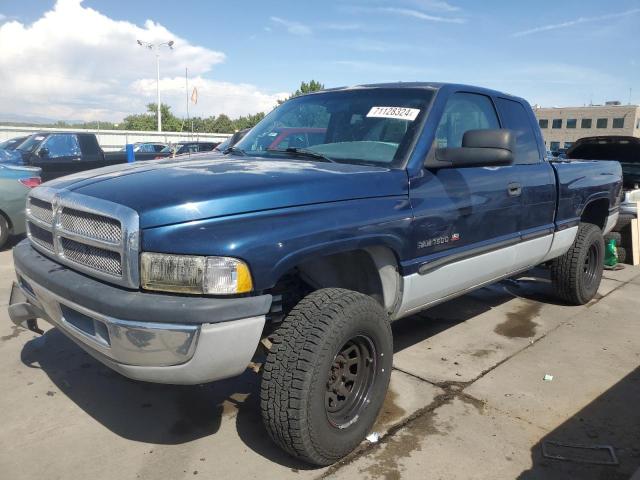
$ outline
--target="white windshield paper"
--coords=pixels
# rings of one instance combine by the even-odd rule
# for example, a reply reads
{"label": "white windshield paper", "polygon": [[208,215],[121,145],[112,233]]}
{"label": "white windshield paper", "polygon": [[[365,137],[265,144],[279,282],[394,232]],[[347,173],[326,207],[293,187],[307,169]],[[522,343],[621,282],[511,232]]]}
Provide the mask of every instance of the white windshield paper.
{"label": "white windshield paper", "polygon": [[404,120],[411,121],[415,120],[420,112],[420,109],[409,108],[405,107],[381,106],[375,106],[370,109],[366,117],[399,119]]}

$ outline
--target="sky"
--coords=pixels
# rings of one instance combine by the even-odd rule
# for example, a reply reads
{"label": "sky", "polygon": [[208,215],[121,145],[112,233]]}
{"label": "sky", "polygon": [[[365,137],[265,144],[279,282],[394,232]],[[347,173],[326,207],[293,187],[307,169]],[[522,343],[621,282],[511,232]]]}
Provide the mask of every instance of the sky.
{"label": "sky", "polygon": [[327,87],[391,81],[437,81],[475,84],[525,97],[530,103],[545,106],[573,106],[615,100],[640,104],[640,0],[491,1],[453,0],[327,0],[320,2],[285,0],[258,1],[150,0],[0,0],[0,120],[50,119],[72,121],[119,121],[128,114],[142,112],[156,97],[155,53],[138,45],[136,40],[158,43],[174,40],[175,49],[160,48],[161,97],[179,117],[186,115],[185,67],[189,70],[189,90],[198,87],[198,103],[190,106],[191,114],[205,117],[225,113],[232,117],[269,110],[303,81],[318,80]]}

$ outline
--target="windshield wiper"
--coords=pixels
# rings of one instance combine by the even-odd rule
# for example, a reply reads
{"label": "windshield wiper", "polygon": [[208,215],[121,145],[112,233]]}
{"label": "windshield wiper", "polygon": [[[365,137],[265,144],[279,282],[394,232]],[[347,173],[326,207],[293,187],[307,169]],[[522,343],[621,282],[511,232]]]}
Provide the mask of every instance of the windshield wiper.
{"label": "windshield wiper", "polygon": [[274,149],[266,149],[271,152],[285,153],[289,153],[300,156],[304,156],[327,162],[333,163],[337,163],[336,161],[326,156],[314,151],[302,148],[289,147],[284,150]]}
{"label": "windshield wiper", "polygon": [[226,154],[224,155],[231,153],[237,154],[242,156],[246,156],[246,152],[242,149],[234,146],[231,146],[224,150],[223,154]]}

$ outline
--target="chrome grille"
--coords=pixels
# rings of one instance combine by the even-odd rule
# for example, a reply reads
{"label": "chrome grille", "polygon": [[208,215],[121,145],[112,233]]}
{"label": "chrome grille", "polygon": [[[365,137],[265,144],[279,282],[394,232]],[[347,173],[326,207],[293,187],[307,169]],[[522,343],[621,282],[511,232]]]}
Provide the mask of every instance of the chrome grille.
{"label": "chrome grille", "polygon": [[54,250],[53,241],[53,234],[31,222],[27,222],[29,234],[31,241],[37,244],[51,252],[55,251]]}
{"label": "chrome grille", "polygon": [[62,210],[60,218],[61,225],[64,230],[84,236],[106,241],[112,243],[120,243],[122,236],[121,225],[119,221],[108,217],[65,207]]}
{"label": "chrome grille", "polygon": [[60,263],[106,281],[130,288],[139,288],[139,218],[134,210],[108,201],[53,187],[41,186],[31,191],[27,206],[27,223],[30,241],[36,249]]}
{"label": "chrome grille", "polygon": [[53,212],[51,203],[35,198],[30,198],[28,207],[31,215],[37,219],[49,224],[53,223]]}
{"label": "chrome grille", "polygon": [[119,253],[107,250],[75,241],[67,238],[62,237],[60,240],[61,249],[64,257],[76,263],[116,276],[122,276],[122,271],[121,258]]}

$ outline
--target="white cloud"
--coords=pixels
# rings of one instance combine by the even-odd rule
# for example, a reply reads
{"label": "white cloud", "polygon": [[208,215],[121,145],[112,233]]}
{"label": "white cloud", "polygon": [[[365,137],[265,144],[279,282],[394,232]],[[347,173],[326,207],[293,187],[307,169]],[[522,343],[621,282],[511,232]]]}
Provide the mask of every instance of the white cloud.
{"label": "white cloud", "polygon": [[422,11],[410,8],[388,7],[347,7],[345,10],[355,13],[369,13],[388,14],[408,17],[425,21],[444,23],[452,23],[459,24],[466,23],[466,19],[458,17],[449,17],[445,16],[428,14]]}
{"label": "white cloud", "polygon": [[[252,85],[248,84],[236,84],[208,79],[201,76],[189,79],[189,95],[196,87],[198,92],[198,103],[189,107],[191,116],[207,116],[213,111],[227,114],[232,117],[260,111],[270,111],[276,104],[277,99],[287,98],[290,94],[286,92],[274,94],[265,94]],[[186,112],[185,97],[185,77],[175,77],[161,79],[160,86],[164,102],[174,105],[174,111],[183,117]],[[142,79],[133,83],[132,91],[154,102],[156,92],[156,79]],[[243,104],[251,105],[251,109],[241,108]]]}
{"label": "white cloud", "polygon": [[565,28],[584,23],[597,22],[628,16],[640,13],[640,7],[622,12],[614,13],[593,17],[580,17],[560,23],[537,27],[530,29],[517,32],[512,35],[514,37],[520,37],[551,30]]}
{"label": "white cloud", "polygon": [[436,16],[428,14],[417,10],[404,8],[386,7],[379,7],[377,10],[384,13],[388,13],[405,16],[411,17],[422,20],[428,21],[450,23],[465,23],[467,20],[460,18],[448,17]]}
{"label": "white cloud", "polygon": [[282,17],[273,16],[269,19],[275,23],[284,26],[289,33],[295,35],[308,35],[312,33],[312,29],[308,26],[299,22],[289,20],[281,18]]}
{"label": "white cloud", "polygon": [[7,17],[7,16],[1,13],[0,14],[0,22],[4,21]]}
{"label": "white cloud", "polygon": [[[232,116],[257,112],[274,103],[280,95],[268,95],[249,85],[238,85],[207,80],[205,76],[226,59],[224,53],[192,44],[187,40],[176,35],[160,24],[147,20],[142,27],[126,21],[116,21],[93,9],[83,6],[81,0],[58,0],[54,7],[35,22],[27,25],[14,20],[0,25],[0,115],[16,114],[67,120],[89,120],[100,119],[118,121],[128,114],[143,112],[145,104],[155,100],[155,58],[152,52],[137,45],[137,39],[149,42],[175,41],[175,50],[161,50],[161,90],[166,85],[181,82],[184,88],[184,70],[188,66],[190,74],[202,81],[203,89],[200,93],[201,115],[226,113]],[[184,89],[181,97],[174,98],[170,91],[162,98],[178,112],[184,109]],[[153,83],[153,92],[140,86]]]}
{"label": "white cloud", "polygon": [[413,0],[412,3],[418,6],[427,10],[435,11],[448,12],[452,12],[461,11],[460,7],[455,6],[445,1],[431,0]]}

